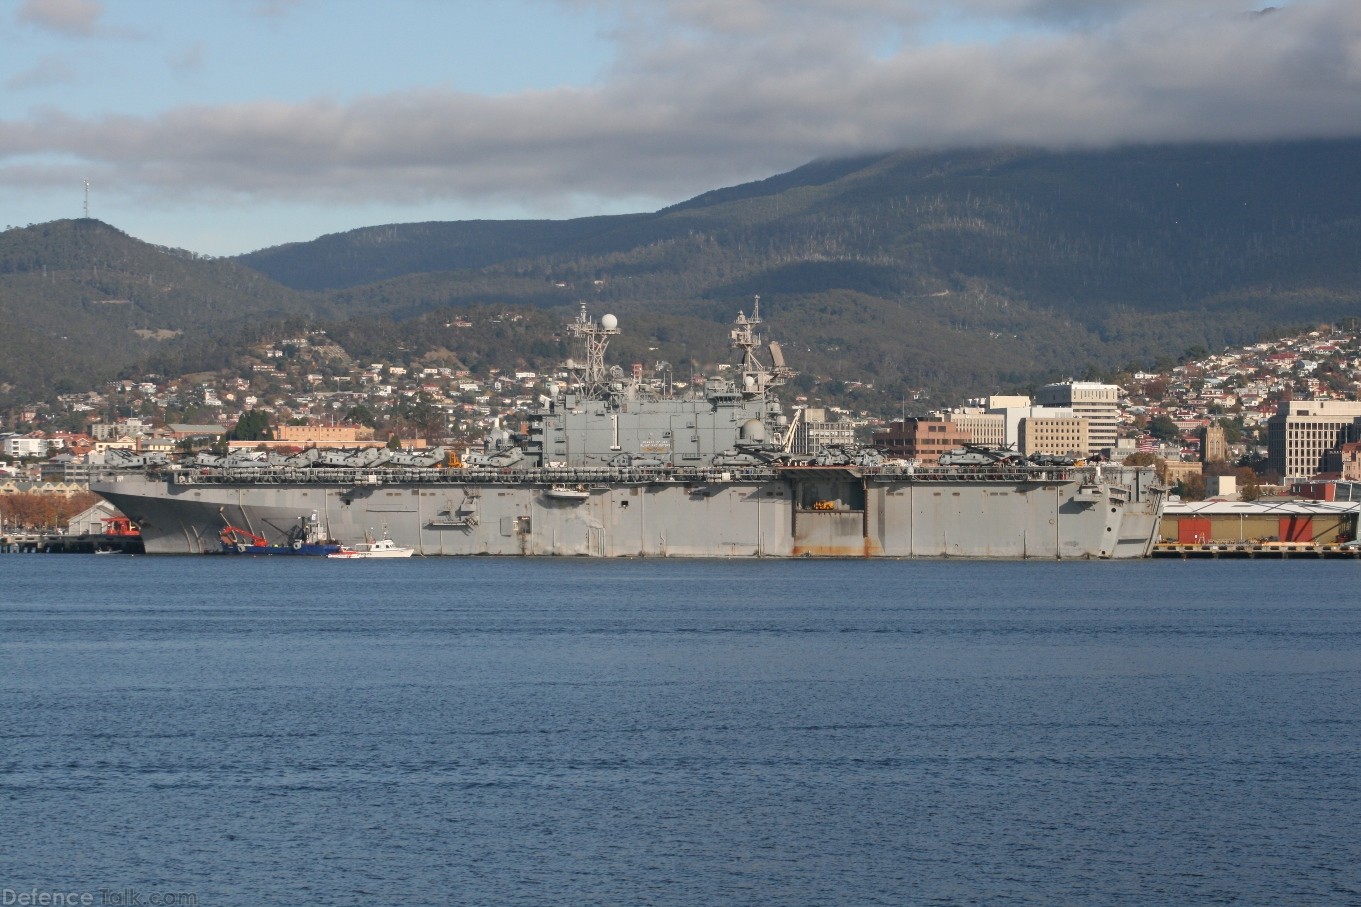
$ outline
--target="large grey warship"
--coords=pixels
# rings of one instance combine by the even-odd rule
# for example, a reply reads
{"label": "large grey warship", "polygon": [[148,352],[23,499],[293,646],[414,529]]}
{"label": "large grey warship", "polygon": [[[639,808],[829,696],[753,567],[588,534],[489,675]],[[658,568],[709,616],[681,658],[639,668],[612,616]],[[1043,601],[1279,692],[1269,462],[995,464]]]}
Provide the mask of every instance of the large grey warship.
{"label": "large grey warship", "polygon": [[778,344],[760,335],[759,303],[750,317],[740,313],[730,335],[736,361],[727,374],[706,378],[701,388],[677,395],[672,384],[604,364],[609,340],[620,332],[614,315],[592,320],[584,306],[567,328],[580,344],[581,360],[567,360],[565,381],[551,384],[523,433],[494,430],[477,452],[310,449],[290,457],[250,452],[174,464],[141,457],[110,464],[90,486],[139,524],[148,554],[215,553],[224,524],[279,542],[312,512],[336,540],[357,543],[373,525],[385,525],[395,543],[428,555],[555,555],[693,557],[868,557],[1131,558],[1150,554],[1165,496],[1151,468],[1031,462],[1009,453],[972,452],[939,467],[887,461],[873,448],[841,446],[803,455],[790,452],[794,429],[773,392],[793,375]]}

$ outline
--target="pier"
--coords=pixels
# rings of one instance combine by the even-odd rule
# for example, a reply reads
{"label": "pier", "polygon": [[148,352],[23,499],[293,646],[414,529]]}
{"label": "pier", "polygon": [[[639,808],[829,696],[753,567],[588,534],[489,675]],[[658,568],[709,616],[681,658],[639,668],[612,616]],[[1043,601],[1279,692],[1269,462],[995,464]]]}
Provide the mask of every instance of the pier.
{"label": "pier", "polygon": [[145,552],[141,537],[122,534],[93,534],[71,535],[52,533],[11,532],[0,537],[0,554],[59,553],[110,553],[141,554]]}
{"label": "pier", "polygon": [[1155,544],[1151,556],[1155,558],[1203,559],[1260,558],[1279,559],[1286,558],[1336,559],[1361,559],[1361,548],[1332,544],[1318,544],[1302,542],[1210,542],[1192,544],[1170,543]]}

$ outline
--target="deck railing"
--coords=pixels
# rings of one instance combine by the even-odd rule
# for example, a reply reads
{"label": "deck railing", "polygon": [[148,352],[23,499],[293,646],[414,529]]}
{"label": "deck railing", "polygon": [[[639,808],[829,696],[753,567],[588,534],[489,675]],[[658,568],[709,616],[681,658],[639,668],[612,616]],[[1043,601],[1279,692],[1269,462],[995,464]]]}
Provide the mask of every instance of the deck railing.
{"label": "deck railing", "polygon": [[[208,485],[342,485],[359,486],[422,485],[552,484],[610,485],[763,483],[798,476],[799,472],[771,466],[753,467],[654,467],[632,468],[592,467],[493,468],[381,467],[306,467],[159,468],[144,471],[148,477],[179,486]],[[874,484],[906,481],[915,483],[956,482],[1065,483],[1075,479],[1094,477],[1091,467],[1030,467],[1010,465],[963,467],[819,467],[822,478],[830,471],[844,469],[847,478],[863,479]],[[96,481],[113,479],[130,472],[108,470],[91,477]]]}

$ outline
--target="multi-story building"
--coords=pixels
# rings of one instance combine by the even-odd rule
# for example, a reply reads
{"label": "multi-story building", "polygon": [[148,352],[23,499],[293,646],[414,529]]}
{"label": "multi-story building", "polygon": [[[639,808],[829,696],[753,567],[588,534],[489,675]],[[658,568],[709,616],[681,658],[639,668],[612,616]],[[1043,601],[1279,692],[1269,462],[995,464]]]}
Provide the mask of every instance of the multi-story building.
{"label": "multi-story building", "polygon": [[972,408],[949,413],[948,420],[961,429],[970,433],[974,444],[990,447],[1001,447],[1007,443],[1005,416],[999,413],[985,413],[980,409]]}
{"label": "multi-story building", "polygon": [[1068,418],[1040,417],[1021,419],[1019,430],[1020,441],[1019,452],[1027,457],[1033,454],[1047,454],[1065,456],[1077,455],[1084,456],[1090,450],[1089,423],[1085,418],[1073,416]]}
{"label": "multi-story building", "polygon": [[47,438],[40,432],[25,435],[17,434],[7,434],[0,437],[0,449],[7,457],[45,457],[55,448],[61,447],[60,442],[55,442]]}
{"label": "multi-story building", "polygon": [[365,426],[350,424],[311,424],[307,425],[280,425],[274,427],[273,432],[276,440],[298,442],[321,442],[338,443],[373,440],[373,430]]}
{"label": "multi-story building", "polygon": [[807,408],[795,429],[793,444],[793,451],[797,453],[813,454],[823,447],[835,445],[850,445],[855,443],[855,422],[840,420],[828,420],[826,410],[822,408]]}
{"label": "multi-story building", "polygon": [[1160,470],[1161,477],[1166,484],[1170,486],[1182,481],[1203,474],[1203,467],[1202,463],[1171,459],[1164,462]]}
{"label": "multi-story building", "polygon": [[1070,407],[1075,416],[1085,418],[1089,424],[1089,448],[1085,453],[1096,453],[1115,446],[1120,415],[1119,410],[1120,390],[1118,386],[1091,382],[1067,382],[1042,386],[1036,394],[1036,403],[1045,406]]}
{"label": "multi-story building", "polygon": [[1323,473],[1335,473],[1342,482],[1354,482],[1361,481],[1361,442],[1349,442],[1341,445],[1339,450],[1325,452]]}
{"label": "multi-story building", "polygon": [[113,422],[93,422],[89,428],[89,432],[94,439],[103,441],[114,440],[121,438],[131,438],[150,430],[151,426],[147,423],[140,419],[127,419]]}
{"label": "multi-story building", "polygon": [[1023,420],[1032,419],[1054,419],[1073,418],[1075,414],[1071,407],[1032,406],[1025,397],[1020,399],[1028,401],[1023,405],[1008,405],[1004,407],[989,409],[989,414],[1001,416],[1004,426],[1004,434],[1003,443],[1019,449],[1021,442],[1020,427]]}
{"label": "multi-story building", "polygon": [[938,463],[942,454],[966,444],[973,443],[972,436],[968,431],[948,421],[937,419],[909,418],[905,420],[891,423],[886,431],[875,433],[872,437],[872,444],[890,457],[915,460],[924,465],[930,465]]}
{"label": "multi-story building", "polygon": [[985,411],[991,413],[999,412],[1011,408],[1025,408],[1033,405],[1033,401],[1029,396],[1021,395],[989,395],[985,400]]}
{"label": "multi-story building", "polygon": [[1268,468],[1286,478],[1308,478],[1325,469],[1325,452],[1341,448],[1343,444],[1358,440],[1358,428],[1361,423],[1361,402],[1334,400],[1296,400],[1282,403],[1276,414],[1267,420]]}

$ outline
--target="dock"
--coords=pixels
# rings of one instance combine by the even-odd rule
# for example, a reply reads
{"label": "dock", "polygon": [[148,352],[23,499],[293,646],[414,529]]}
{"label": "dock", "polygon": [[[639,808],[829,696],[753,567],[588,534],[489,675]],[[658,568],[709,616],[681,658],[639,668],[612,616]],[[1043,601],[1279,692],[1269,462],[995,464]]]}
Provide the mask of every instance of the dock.
{"label": "dock", "polygon": [[1155,544],[1151,556],[1155,558],[1203,559],[1236,558],[1268,558],[1272,559],[1293,558],[1332,559],[1361,559],[1361,548],[1344,546],[1336,544],[1318,544],[1302,542],[1208,542],[1195,544],[1167,543]]}
{"label": "dock", "polygon": [[0,554],[54,553],[108,553],[141,554],[145,552],[140,536],[121,534],[92,534],[70,535],[54,533],[34,533],[14,532],[0,536]]}

